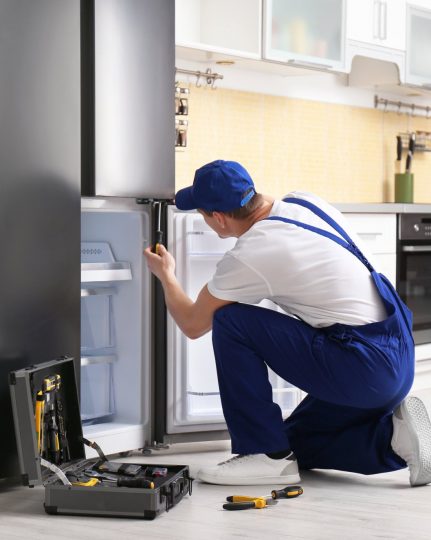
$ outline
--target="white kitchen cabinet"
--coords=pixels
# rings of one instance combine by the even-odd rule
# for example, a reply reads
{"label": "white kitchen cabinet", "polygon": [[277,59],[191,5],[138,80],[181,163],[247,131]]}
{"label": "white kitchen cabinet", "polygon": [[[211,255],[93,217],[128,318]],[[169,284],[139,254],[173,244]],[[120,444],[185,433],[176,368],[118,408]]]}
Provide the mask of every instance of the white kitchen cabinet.
{"label": "white kitchen cabinet", "polygon": [[386,275],[394,286],[396,282],[396,214],[345,213],[344,216],[359,239],[358,244],[364,251],[377,271]]}
{"label": "white kitchen cabinet", "polygon": [[415,372],[415,376],[412,388],[411,393],[415,393],[415,391],[421,390],[429,390],[431,393],[431,359],[426,359],[428,360],[416,361]]}
{"label": "white kitchen cabinet", "polygon": [[416,0],[411,4],[407,4],[407,25],[406,48],[406,83],[431,88],[431,1],[423,2]]}
{"label": "white kitchen cabinet", "polygon": [[405,0],[347,0],[347,23],[346,38],[350,40],[387,47],[404,51],[406,43],[406,31],[405,27],[406,5]]}
{"label": "white kitchen cabinet", "polygon": [[207,0],[175,0],[176,15],[175,20],[175,42],[177,46],[204,51],[208,51],[247,58],[257,59],[261,58],[261,22],[262,4],[261,0]]}
{"label": "white kitchen cabinet", "polygon": [[345,0],[304,0],[300,2],[292,0],[264,0],[264,58],[269,60],[285,62],[319,68],[331,68],[335,70],[342,71],[344,67],[345,23]]}
{"label": "white kitchen cabinet", "polygon": [[431,344],[423,344],[415,347],[415,357],[416,361],[415,372],[415,377],[412,389],[413,394],[416,391],[429,390],[431,393]]}

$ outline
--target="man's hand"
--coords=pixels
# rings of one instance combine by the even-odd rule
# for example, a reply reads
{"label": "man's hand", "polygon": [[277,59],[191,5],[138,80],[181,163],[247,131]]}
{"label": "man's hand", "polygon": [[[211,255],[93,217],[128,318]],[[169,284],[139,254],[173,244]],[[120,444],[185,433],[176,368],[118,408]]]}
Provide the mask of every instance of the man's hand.
{"label": "man's hand", "polygon": [[221,307],[233,302],[218,299],[210,294],[206,285],[201,290],[195,302],[194,302],[187,296],[178,282],[175,275],[175,258],[168,252],[164,246],[159,245],[158,254],[152,253],[150,247],[144,250],[144,254],[149,268],[160,280],[164,291],[166,305],[168,310],[184,334],[190,338],[195,339],[203,335],[211,329],[214,312]]}
{"label": "man's hand", "polygon": [[151,252],[151,247],[149,247],[144,250],[144,254],[146,258],[148,267],[153,274],[163,283],[168,279],[174,277],[175,273],[175,259],[166,249],[162,244],[158,244],[158,254]]}

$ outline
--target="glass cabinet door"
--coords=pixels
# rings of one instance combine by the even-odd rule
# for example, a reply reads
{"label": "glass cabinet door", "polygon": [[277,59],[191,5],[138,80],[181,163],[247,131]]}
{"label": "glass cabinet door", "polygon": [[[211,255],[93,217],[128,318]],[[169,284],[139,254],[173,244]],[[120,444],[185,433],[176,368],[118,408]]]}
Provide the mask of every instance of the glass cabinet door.
{"label": "glass cabinet door", "polygon": [[264,6],[265,30],[265,47],[264,54],[266,59],[302,64],[314,65],[318,67],[342,70],[344,62],[345,30],[345,0],[303,0],[299,2],[294,0],[266,0]]}
{"label": "glass cabinet door", "polygon": [[431,10],[423,9],[411,6],[407,7],[407,43],[406,48],[407,52],[406,67],[406,82],[412,84],[431,87]]}

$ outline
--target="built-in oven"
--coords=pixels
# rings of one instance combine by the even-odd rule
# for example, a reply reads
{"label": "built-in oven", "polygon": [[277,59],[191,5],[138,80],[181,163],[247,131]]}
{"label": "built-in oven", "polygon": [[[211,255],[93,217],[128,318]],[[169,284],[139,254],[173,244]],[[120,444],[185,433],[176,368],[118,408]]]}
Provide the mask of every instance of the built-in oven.
{"label": "built-in oven", "polygon": [[427,343],[431,343],[431,214],[399,214],[398,219],[397,265],[397,289],[401,297],[413,313],[413,333],[416,345]]}

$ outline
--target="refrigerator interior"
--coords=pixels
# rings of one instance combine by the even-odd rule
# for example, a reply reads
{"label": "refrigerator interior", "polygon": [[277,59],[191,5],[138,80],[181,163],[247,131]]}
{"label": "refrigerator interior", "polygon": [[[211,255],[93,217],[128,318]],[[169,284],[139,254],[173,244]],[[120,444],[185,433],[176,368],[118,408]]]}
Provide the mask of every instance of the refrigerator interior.
{"label": "refrigerator interior", "polygon": [[[183,335],[172,319],[168,316],[167,402],[167,434],[204,431],[225,430],[226,426],[223,417],[210,332],[197,340],[190,340]],[[234,246],[236,238],[222,239],[206,225],[202,216],[195,212],[179,212],[170,207],[168,225],[169,249],[176,258],[176,271],[178,279],[190,297],[194,300],[201,289],[211,278],[218,262],[225,252]],[[285,417],[293,410],[302,398],[301,391],[283,380],[268,368],[269,379],[273,387],[274,401],[279,404]],[[274,309],[278,309],[276,305],[266,301],[260,305]]]}
{"label": "refrigerator interior", "polygon": [[[147,207],[135,205],[134,201],[83,199],[81,218],[81,414],[85,438],[97,441],[105,453],[110,454],[143,447],[148,439],[150,416],[150,396],[151,336],[150,309],[151,299],[150,276],[142,254],[143,248],[147,245],[150,228],[150,219]],[[89,455],[94,455],[90,449]]]}

